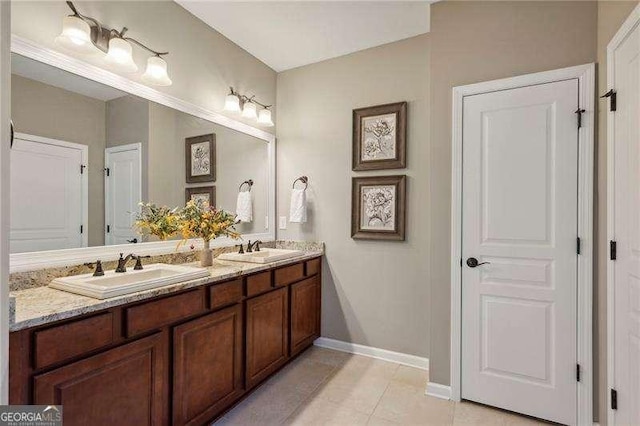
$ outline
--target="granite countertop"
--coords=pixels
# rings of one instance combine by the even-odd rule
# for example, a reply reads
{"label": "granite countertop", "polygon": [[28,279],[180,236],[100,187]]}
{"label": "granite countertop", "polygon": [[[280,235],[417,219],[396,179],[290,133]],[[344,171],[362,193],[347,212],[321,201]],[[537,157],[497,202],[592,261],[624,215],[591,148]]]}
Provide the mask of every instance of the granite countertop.
{"label": "granite countertop", "polygon": [[[182,290],[222,281],[276,267],[282,266],[317,257],[323,255],[323,250],[307,250],[302,255],[289,259],[265,264],[261,264],[227,261],[215,259],[213,266],[209,267],[210,276],[153,289],[101,300],[50,288],[45,286],[10,292],[10,296],[15,299],[15,316],[10,323],[9,331],[16,331],[57,321],[88,313],[176,292]],[[198,262],[183,264],[187,266],[199,266]]]}

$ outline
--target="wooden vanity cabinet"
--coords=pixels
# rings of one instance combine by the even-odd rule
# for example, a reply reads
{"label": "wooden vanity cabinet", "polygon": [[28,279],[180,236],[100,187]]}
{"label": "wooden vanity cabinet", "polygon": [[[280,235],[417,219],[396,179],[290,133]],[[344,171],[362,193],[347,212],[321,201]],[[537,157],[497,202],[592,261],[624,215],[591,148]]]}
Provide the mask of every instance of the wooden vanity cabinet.
{"label": "wooden vanity cabinet", "polygon": [[62,404],[65,425],[208,425],[308,346],[320,335],[320,302],[321,284],[320,257],[219,283],[214,283],[151,299],[114,307],[61,321],[10,333],[10,403],[15,404]]}
{"label": "wooden vanity cabinet", "polygon": [[320,278],[318,274],[312,277],[291,285],[290,290],[290,310],[291,322],[290,326],[291,352],[291,356],[294,356],[313,343],[313,342],[320,334]]}
{"label": "wooden vanity cabinet", "polygon": [[174,349],[173,366],[173,425],[196,425],[205,424],[240,397],[244,390],[242,375],[243,328],[242,313],[242,305],[236,305],[177,326],[173,330],[173,345]]}
{"label": "wooden vanity cabinet", "polygon": [[289,321],[288,288],[284,287],[278,289],[246,301],[246,387],[250,389],[278,369],[288,360],[288,329]]}
{"label": "wooden vanity cabinet", "polygon": [[168,397],[168,337],[161,332],[53,370],[42,374],[36,375],[33,379],[33,403],[43,405],[63,405],[64,424],[74,426],[97,425],[168,425],[168,411],[166,402]]}

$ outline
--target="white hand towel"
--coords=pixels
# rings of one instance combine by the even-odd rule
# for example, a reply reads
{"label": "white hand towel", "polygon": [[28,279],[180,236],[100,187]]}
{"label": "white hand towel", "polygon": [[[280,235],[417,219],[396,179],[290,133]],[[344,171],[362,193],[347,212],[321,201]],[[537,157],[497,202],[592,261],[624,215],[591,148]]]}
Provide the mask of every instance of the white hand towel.
{"label": "white hand towel", "polygon": [[250,191],[243,191],[238,193],[236,212],[238,221],[239,220],[242,222],[252,222],[252,199]]}
{"label": "white hand towel", "polygon": [[289,221],[295,223],[305,223],[307,220],[307,206],[306,193],[305,189],[292,189],[291,198]]}

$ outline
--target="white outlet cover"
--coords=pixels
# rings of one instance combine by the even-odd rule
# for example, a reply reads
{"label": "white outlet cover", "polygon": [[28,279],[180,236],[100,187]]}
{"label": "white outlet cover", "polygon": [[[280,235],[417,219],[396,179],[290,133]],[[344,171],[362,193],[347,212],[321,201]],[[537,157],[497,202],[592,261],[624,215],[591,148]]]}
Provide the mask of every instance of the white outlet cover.
{"label": "white outlet cover", "polygon": [[280,216],[279,219],[279,229],[283,230],[287,229],[287,217],[285,216]]}

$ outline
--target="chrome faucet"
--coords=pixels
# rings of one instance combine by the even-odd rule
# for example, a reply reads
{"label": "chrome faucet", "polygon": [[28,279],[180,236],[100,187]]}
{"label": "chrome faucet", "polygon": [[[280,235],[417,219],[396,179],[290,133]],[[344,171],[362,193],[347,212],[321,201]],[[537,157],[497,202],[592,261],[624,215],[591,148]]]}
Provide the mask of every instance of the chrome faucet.
{"label": "chrome faucet", "polygon": [[125,273],[126,271],[126,265],[129,260],[133,258],[136,258],[135,254],[132,253],[127,255],[124,259],[123,257],[123,253],[120,253],[120,258],[119,258],[117,267],[115,270],[116,273]]}

